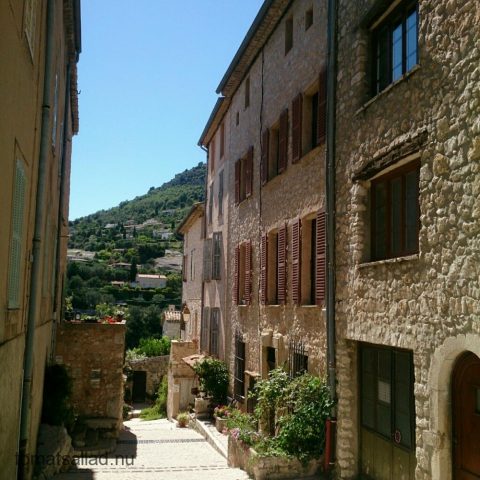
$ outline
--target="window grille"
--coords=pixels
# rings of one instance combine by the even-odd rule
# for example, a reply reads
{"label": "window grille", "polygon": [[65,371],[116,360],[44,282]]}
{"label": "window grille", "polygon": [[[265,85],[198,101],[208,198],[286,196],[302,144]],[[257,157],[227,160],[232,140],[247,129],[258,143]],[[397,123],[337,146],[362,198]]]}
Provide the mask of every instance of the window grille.
{"label": "window grille", "polygon": [[291,379],[308,371],[308,357],[305,353],[305,349],[303,341],[291,340],[289,346],[289,375]]}

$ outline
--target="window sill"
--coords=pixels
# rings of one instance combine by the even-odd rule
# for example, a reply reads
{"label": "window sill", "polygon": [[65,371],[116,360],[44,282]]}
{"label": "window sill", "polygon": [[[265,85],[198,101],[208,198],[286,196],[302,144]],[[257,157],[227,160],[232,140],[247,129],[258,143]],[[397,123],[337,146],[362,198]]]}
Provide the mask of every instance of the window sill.
{"label": "window sill", "polygon": [[410,255],[407,256],[399,257],[371,262],[362,263],[356,265],[356,268],[359,269],[387,264],[391,264],[417,260],[420,258],[420,254],[419,253]]}
{"label": "window sill", "polygon": [[305,304],[307,305],[300,305],[301,308],[321,308],[321,306],[317,305],[309,305]]}
{"label": "window sill", "polygon": [[269,308],[276,308],[283,307],[283,305],[275,304],[266,304],[268,305],[264,305],[264,307]]}
{"label": "window sill", "polygon": [[412,69],[405,73],[399,78],[394,82],[390,84],[383,90],[374,97],[362,105],[354,114],[357,115],[364,112],[371,104],[375,102],[386,94],[396,86],[406,80],[416,72],[420,69],[420,64],[416,64]]}

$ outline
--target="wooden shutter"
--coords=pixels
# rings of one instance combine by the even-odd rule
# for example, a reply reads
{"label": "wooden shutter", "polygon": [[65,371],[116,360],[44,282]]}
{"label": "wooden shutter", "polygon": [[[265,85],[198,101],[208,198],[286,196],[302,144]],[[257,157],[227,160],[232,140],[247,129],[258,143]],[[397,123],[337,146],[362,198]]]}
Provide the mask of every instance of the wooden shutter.
{"label": "wooden shutter", "polygon": [[206,282],[210,281],[212,277],[212,239],[204,239],[203,258],[203,280]]}
{"label": "wooden shutter", "polygon": [[268,271],[267,269],[268,265],[268,233],[264,233],[262,236],[261,245],[261,301],[262,305],[267,305],[267,293]]}
{"label": "wooden shutter", "polygon": [[326,280],[326,217],[325,208],[321,208],[317,213],[316,230],[316,254],[315,289],[315,301],[316,305],[323,305],[325,300]]}
{"label": "wooden shutter", "polygon": [[300,160],[302,152],[302,101],[303,99],[302,94],[298,94],[294,99],[292,103],[292,163],[295,163]]}
{"label": "wooden shutter", "polygon": [[246,305],[250,305],[251,303],[251,246],[251,240],[248,240],[246,244],[245,255],[245,299]]}
{"label": "wooden shutter", "polygon": [[278,165],[277,168],[278,173],[282,173],[286,169],[288,152],[288,108],[282,112],[280,116],[279,139]]}
{"label": "wooden shutter", "polygon": [[183,282],[186,282],[187,280],[187,274],[188,258],[187,260],[188,255],[184,255],[183,258],[182,270]]}
{"label": "wooden shutter", "polygon": [[212,277],[215,279],[221,279],[221,273],[220,269],[221,263],[221,248],[222,232],[216,232],[213,236],[213,273]]}
{"label": "wooden shutter", "polygon": [[240,186],[241,166],[241,160],[237,160],[235,163],[235,205],[238,206],[240,202]]}
{"label": "wooden shutter", "polygon": [[222,170],[219,174],[219,181],[218,202],[218,215],[219,217],[223,215],[223,204],[224,176],[224,170]]}
{"label": "wooden shutter", "polygon": [[210,172],[212,172],[214,171],[215,153],[215,142],[216,141],[212,140],[211,145],[211,154],[209,159],[210,161]]}
{"label": "wooden shutter", "polygon": [[235,249],[234,266],[234,303],[238,305],[239,303],[239,267],[240,251],[240,247],[236,245]]}
{"label": "wooden shutter", "polygon": [[225,124],[223,123],[221,124],[220,139],[220,158],[223,158],[224,154],[225,146]]}
{"label": "wooden shutter", "polygon": [[317,146],[325,142],[326,136],[327,110],[327,71],[326,69],[321,72],[319,77],[318,94],[318,103],[317,126]]}
{"label": "wooden shutter", "polygon": [[20,161],[16,159],[14,186],[12,217],[12,235],[11,240],[10,265],[8,291],[8,309],[14,309],[19,308],[20,304],[21,268],[22,260],[23,232],[24,214],[24,209],[26,182],[26,177],[25,172]]}
{"label": "wooden shutter", "polygon": [[296,219],[292,225],[292,300],[294,305],[301,305],[301,219]]}
{"label": "wooden shutter", "polygon": [[284,305],[286,301],[286,223],[278,230],[278,254],[277,252],[278,260],[278,282],[277,286],[278,294],[278,302],[280,305]]}
{"label": "wooden shutter", "polygon": [[208,343],[209,337],[209,317],[210,311],[209,307],[204,307],[203,310],[202,322],[201,331],[201,345],[200,347],[202,351],[208,351],[209,347]]}
{"label": "wooden shutter", "polygon": [[211,312],[210,335],[210,355],[214,356],[218,356],[218,342],[219,320],[219,312],[220,314],[219,308],[213,308]]}
{"label": "wooden shutter", "polygon": [[247,198],[251,196],[252,195],[253,187],[253,146],[251,146],[248,151],[247,155],[246,164],[246,196]]}
{"label": "wooden shutter", "polygon": [[262,141],[262,157],[261,174],[261,178],[262,186],[266,184],[268,180],[269,146],[270,131],[267,127],[263,134]]}

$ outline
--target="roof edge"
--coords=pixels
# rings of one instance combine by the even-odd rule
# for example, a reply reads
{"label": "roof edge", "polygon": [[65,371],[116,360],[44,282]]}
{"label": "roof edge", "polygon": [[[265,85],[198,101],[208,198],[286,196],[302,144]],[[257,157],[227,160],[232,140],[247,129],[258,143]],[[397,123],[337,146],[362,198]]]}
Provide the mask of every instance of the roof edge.
{"label": "roof edge", "polygon": [[182,231],[183,229],[187,224],[190,218],[197,213],[200,217],[203,212],[204,207],[203,202],[197,202],[192,205],[190,209],[182,220],[181,222],[176,229],[175,232],[176,233],[183,235],[184,234]]}

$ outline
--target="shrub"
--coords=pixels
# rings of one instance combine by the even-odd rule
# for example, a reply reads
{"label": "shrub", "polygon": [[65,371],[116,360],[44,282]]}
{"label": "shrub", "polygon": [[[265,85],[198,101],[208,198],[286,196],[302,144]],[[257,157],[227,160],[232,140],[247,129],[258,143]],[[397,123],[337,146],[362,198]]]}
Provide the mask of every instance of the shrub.
{"label": "shrub", "polygon": [[168,379],[167,375],[164,375],[161,382],[160,386],[158,390],[158,397],[156,403],[153,407],[142,410],[140,414],[140,418],[145,421],[152,420],[160,419],[166,417],[167,407],[168,385]]}
{"label": "shrub", "polygon": [[123,420],[125,420],[127,419],[129,414],[132,409],[133,408],[129,405],[125,403],[123,405]]}
{"label": "shrub", "polygon": [[196,363],[194,367],[195,373],[199,376],[200,390],[211,393],[214,397],[222,399],[226,396],[229,384],[229,372],[226,363],[213,357],[208,357],[201,361]]}

